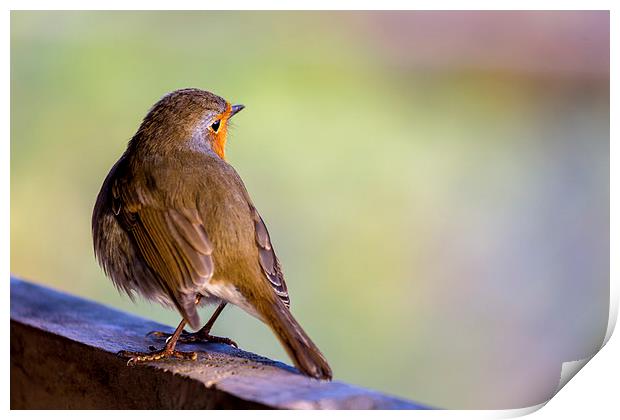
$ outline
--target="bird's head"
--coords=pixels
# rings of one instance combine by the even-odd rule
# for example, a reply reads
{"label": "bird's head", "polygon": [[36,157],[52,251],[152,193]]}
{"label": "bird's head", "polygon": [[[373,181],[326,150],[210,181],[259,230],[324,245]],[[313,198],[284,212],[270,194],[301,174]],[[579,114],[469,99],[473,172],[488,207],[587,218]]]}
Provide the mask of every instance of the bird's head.
{"label": "bird's head", "polygon": [[166,95],[153,106],[144,119],[135,137],[144,147],[151,147],[155,145],[163,147],[187,147],[199,150],[210,149],[223,159],[225,158],[225,147],[227,139],[229,119],[243,109],[245,105],[232,105],[224,99],[208,91],[192,88],[187,88],[174,91]]}

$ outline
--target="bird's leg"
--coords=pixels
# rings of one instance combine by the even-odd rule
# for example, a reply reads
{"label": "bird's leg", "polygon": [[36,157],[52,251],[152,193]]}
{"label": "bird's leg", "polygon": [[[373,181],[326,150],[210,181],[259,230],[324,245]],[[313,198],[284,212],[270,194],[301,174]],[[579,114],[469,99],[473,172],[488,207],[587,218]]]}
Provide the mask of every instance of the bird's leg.
{"label": "bird's leg", "polygon": [[227,302],[222,301],[216,309],[208,321],[201,329],[196,332],[192,334],[187,334],[182,337],[183,342],[208,342],[221,343],[233,346],[238,347],[235,341],[225,337],[221,337],[210,335],[210,331],[214,324],[216,320],[226,306]]}
{"label": "bird's leg", "polygon": [[183,352],[174,349],[186,323],[186,319],[183,319],[178,326],[173,334],[167,338],[165,346],[162,350],[154,351],[147,353],[124,351],[119,352],[118,355],[122,357],[130,357],[126,365],[133,365],[146,362],[154,361],[166,358],[176,358],[193,360],[197,360],[197,354],[194,352]]}
{"label": "bird's leg", "polygon": [[[210,331],[216,320],[223,310],[227,303],[228,302],[222,301],[214,312],[209,320],[201,329],[194,333],[190,333],[183,331],[178,340],[179,342],[186,343],[204,342],[221,343],[237,347],[237,343],[228,338],[210,335]],[[170,337],[170,335],[162,332],[155,331],[148,334],[149,336],[166,337]],[[199,301],[198,297],[197,301]]]}
{"label": "bird's leg", "polygon": [[[167,340],[175,333],[171,334],[161,331],[151,331],[146,334],[146,337],[153,336],[160,338],[166,338],[166,341]],[[201,300],[202,296],[198,294],[195,299],[195,305],[198,305]],[[190,334],[190,333],[182,329],[181,336]],[[182,342],[184,341],[180,340],[178,340]]]}

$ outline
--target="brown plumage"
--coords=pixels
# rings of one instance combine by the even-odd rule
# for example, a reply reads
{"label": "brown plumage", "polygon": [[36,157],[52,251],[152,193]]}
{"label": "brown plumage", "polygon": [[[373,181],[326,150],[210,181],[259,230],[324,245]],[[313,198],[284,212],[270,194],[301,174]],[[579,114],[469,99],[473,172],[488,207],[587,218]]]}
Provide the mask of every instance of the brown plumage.
{"label": "brown plumage", "polygon": [[227,302],[233,303],[264,322],[272,329],[297,367],[306,374],[317,378],[331,379],[331,369],[322,354],[289,312],[289,297],[284,277],[265,224],[253,204],[239,175],[225,160],[224,152],[229,118],[241,110],[244,106],[233,106],[218,96],[199,89],[183,89],[168,94],[153,106],[129,143],[127,149],[105,179],[94,208],[92,223],[95,254],[104,270],[118,288],[131,296],[136,293],[177,309],[184,318],[163,351],[132,355],[130,361],[137,362],[187,354],[175,350],[176,339],[190,335],[182,332],[186,321],[194,330],[200,326],[197,305],[204,302],[221,303],[218,311],[200,332],[202,339],[229,342],[208,334],[212,323]]}

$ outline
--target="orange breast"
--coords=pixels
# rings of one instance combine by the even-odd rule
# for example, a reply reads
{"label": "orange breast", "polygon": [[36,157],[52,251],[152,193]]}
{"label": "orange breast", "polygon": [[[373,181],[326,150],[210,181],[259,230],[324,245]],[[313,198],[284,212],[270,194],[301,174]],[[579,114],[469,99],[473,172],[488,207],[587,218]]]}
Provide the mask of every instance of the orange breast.
{"label": "orange breast", "polygon": [[213,145],[213,149],[221,158],[225,160],[225,146],[227,138],[227,132],[228,120],[230,116],[231,112],[231,105],[227,101],[225,112],[220,115],[221,121],[220,127],[219,131],[215,134],[215,141]]}

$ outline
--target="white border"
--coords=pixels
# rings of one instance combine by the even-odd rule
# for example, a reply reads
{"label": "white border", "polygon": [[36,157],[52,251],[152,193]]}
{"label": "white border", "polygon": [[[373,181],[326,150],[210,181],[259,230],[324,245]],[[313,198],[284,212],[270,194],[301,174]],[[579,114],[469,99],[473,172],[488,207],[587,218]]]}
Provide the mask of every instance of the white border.
{"label": "white border", "polygon": [[[366,10],[412,10],[488,9],[495,10],[567,10],[611,10],[611,45],[619,46],[617,26],[620,22],[611,1],[568,1],[560,2],[528,0],[496,2],[486,1],[442,1],[440,7],[433,1],[418,1],[412,2],[385,0],[380,2],[320,0],[301,2],[274,1],[262,2],[260,6],[249,1],[230,0],[225,2],[190,0],[176,0],[173,4],[176,10],[197,10],[201,9],[224,10],[252,9],[257,10],[336,10],[343,9]],[[620,372],[618,360],[620,346],[617,338],[610,340],[601,352],[583,369],[578,378],[572,381],[543,409],[533,415],[542,418],[582,418],[587,415],[597,418],[617,418],[620,411],[616,402],[617,398],[618,381],[615,375]],[[0,157],[3,174],[2,191],[4,197],[10,197],[10,119],[9,115],[10,105],[10,10],[168,10],[171,3],[160,0],[144,2],[125,0],[92,1],[86,2],[73,0],[57,1],[32,0],[20,1],[9,0],[0,26],[3,30],[2,55],[6,60],[1,70],[7,93],[1,104],[4,123],[5,152]],[[513,417],[535,411],[536,407],[521,410],[487,411],[390,412],[389,416],[404,416],[476,418],[494,418]],[[619,231],[617,220],[611,217],[611,303],[610,320],[606,340],[610,337],[617,319],[618,309],[618,258],[620,254],[618,245]],[[2,269],[6,274],[3,293],[5,310],[8,318],[10,309],[8,284],[10,255],[10,231],[9,206],[2,206],[3,236],[0,245],[2,249]],[[618,169],[619,164],[617,130],[612,122],[611,136],[611,215],[620,214],[618,202]],[[617,56],[612,49],[611,60],[612,80],[611,121],[618,121],[614,98],[618,98],[618,89],[614,78],[617,67]],[[234,416],[270,417],[289,416],[287,412],[235,412]],[[335,415],[361,417],[376,415],[369,412],[329,412],[320,414],[329,417]],[[9,410],[9,375],[5,375],[2,389],[5,396],[5,408]],[[54,411],[43,414],[52,417],[74,416],[73,412]],[[19,416],[44,415],[34,412],[11,412],[11,416]],[[2,349],[5,363],[9,364],[9,349],[6,342]],[[107,417],[113,414],[106,412],[89,412],[87,415]],[[172,414],[152,411],[149,416],[160,418]],[[132,412],[120,412],[112,415],[133,417],[140,414]],[[301,412],[294,414],[301,416],[316,415],[311,412]],[[77,416],[84,416],[82,412],[75,412]],[[227,415],[221,412],[218,416]]]}
{"label": "white border", "polygon": [[614,3],[610,1],[600,0],[584,1],[572,0],[560,1],[538,0],[504,1],[500,2],[486,1],[445,0],[440,2],[430,1],[383,0],[379,1],[360,0],[356,1],[348,0],[330,0],[300,1],[274,0],[257,2],[249,0],[208,1],[192,0],[177,0],[172,3],[162,0],[142,1],[134,0],[110,0],[106,1],[96,0],[85,2],[77,0],[48,1],[43,0],[8,0],[8,9],[17,10],[168,10],[488,10],[609,10]]}

